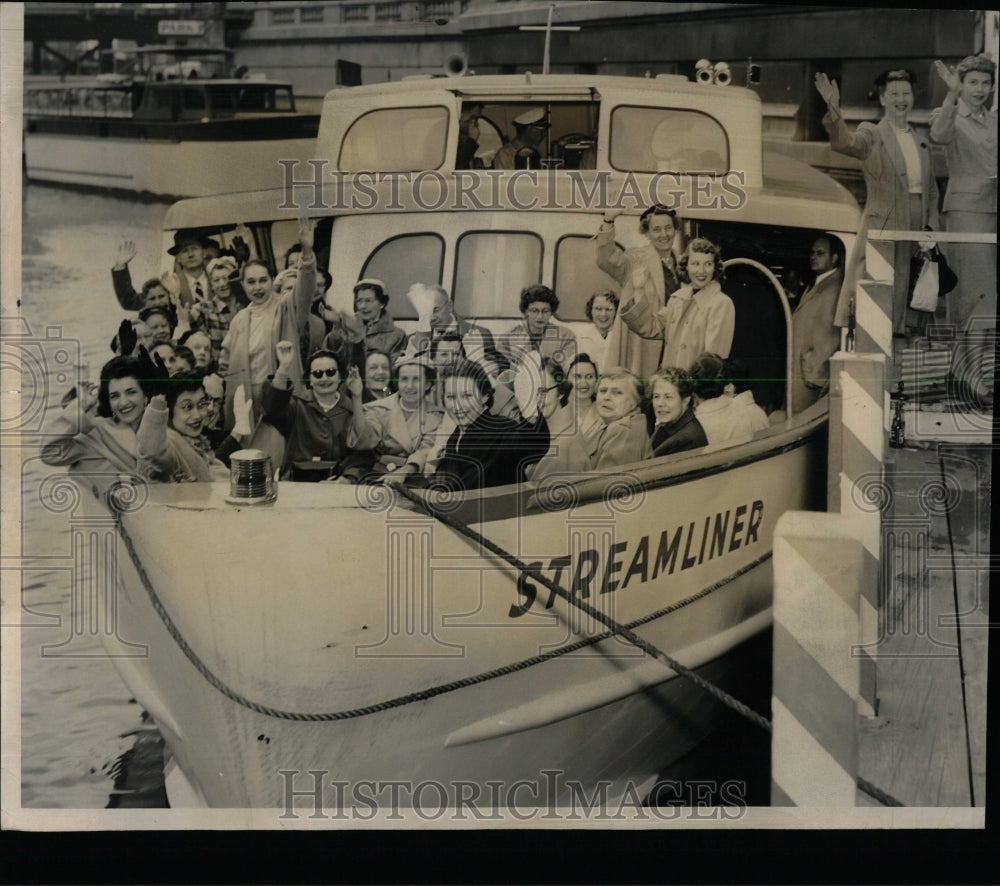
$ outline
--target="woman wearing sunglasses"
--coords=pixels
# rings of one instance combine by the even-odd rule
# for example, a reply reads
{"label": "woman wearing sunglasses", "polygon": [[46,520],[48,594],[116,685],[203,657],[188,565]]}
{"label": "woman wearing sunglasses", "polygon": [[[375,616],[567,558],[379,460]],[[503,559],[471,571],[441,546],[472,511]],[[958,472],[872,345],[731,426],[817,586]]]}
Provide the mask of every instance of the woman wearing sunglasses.
{"label": "woman wearing sunglasses", "polygon": [[317,350],[308,359],[304,391],[294,391],[292,378],[298,349],[291,341],[283,340],[276,345],[277,369],[271,382],[265,385],[262,398],[264,417],[287,438],[281,476],[292,480],[315,481],[334,479],[340,476],[351,454],[347,445],[347,436],[353,413],[351,401],[342,391],[343,381],[358,377],[356,366],[349,369],[340,356],[328,350]]}

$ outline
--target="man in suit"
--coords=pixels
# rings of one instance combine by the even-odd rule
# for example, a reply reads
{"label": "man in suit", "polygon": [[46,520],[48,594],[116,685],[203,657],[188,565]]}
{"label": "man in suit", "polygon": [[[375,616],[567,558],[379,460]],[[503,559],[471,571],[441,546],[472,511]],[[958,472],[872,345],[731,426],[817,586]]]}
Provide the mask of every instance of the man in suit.
{"label": "man in suit", "polygon": [[509,361],[498,351],[492,335],[489,330],[459,317],[456,313],[447,291],[439,285],[413,284],[407,295],[418,311],[422,324],[429,323],[429,332],[422,329],[410,334],[406,351],[415,354],[429,352],[432,344],[449,333],[456,334],[461,340],[463,352],[467,358],[483,365],[486,370],[494,375],[509,367]]}
{"label": "man in suit", "polygon": [[[206,270],[207,263],[219,252],[219,244],[210,238],[204,237],[189,229],[181,229],[174,233],[174,246],[167,250],[169,254],[175,257],[179,270],[177,277],[180,283],[179,302],[184,307],[189,307],[196,301],[210,303],[213,296]],[[119,245],[116,263],[112,266],[112,282],[117,299],[125,310],[136,310],[156,304],[169,303],[166,287],[154,279],[147,281],[140,294],[134,289],[128,264],[136,254],[135,241],[125,240]]]}
{"label": "man in suit", "polygon": [[792,316],[793,337],[792,346],[792,372],[790,397],[793,414],[801,411],[817,401],[829,388],[829,357],[839,349],[841,336],[840,329],[833,321],[841,288],[844,280],[842,246],[831,236],[821,236],[813,242],[810,252],[810,269],[816,278],[803,294]]}

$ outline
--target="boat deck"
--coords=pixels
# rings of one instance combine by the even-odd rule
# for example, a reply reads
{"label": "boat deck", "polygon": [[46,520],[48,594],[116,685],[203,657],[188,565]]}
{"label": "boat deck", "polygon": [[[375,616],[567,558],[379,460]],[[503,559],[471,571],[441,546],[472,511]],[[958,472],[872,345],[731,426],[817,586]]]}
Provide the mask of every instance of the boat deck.
{"label": "boat deck", "polygon": [[[879,710],[876,718],[859,717],[859,775],[910,807],[983,807],[985,803],[987,652],[989,634],[988,591],[990,552],[991,445],[926,441],[923,448],[887,449],[886,480],[892,497],[883,525],[883,568],[886,581],[881,603],[882,638],[877,651]],[[877,806],[877,801],[858,791],[858,805]],[[941,495],[942,478],[946,478],[947,497]]]}

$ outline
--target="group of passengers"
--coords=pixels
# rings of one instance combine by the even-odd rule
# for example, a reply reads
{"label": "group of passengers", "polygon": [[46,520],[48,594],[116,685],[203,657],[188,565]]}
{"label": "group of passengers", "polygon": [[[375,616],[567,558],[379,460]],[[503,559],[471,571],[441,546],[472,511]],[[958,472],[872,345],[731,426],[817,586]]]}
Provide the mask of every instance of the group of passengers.
{"label": "group of passengers", "polygon": [[[822,121],[834,150],[859,159],[862,165],[867,193],[862,232],[940,230],[939,195],[931,160],[931,142],[945,146],[949,183],[943,200],[944,228],[948,233],[995,234],[997,198],[997,110],[989,107],[995,86],[996,63],[985,55],[968,56],[953,68],[937,60],[934,68],[949,90],[942,105],[931,114],[928,140],[915,129],[909,119],[914,103],[915,74],[906,68],[882,72],[875,81],[876,93],[884,113],[878,124],[863,122],[852,133],[844,121],[838,84],[819,72],[815,84],[828,109]],[[947,299],[948,320],[956,330],[949,382],[960,399],[986,410],[992,406],[995,369],[996,315],[996,238],[991,242],[947,242],[941,247],[959,281]],[[905,342],[921,331],[928,315],[909,309],[908,298],[914,284],[910,273],[911,261],[921,248],[912,239],[895,241],[892,322],[893,336]],[[837,323],[845,325],[849,308],[845,300],[837,309]],[[859,274],[860,253],[849,272]]]}
{"label": "group of passengers", "polygon": [[[116,354],[101,370],[100,383],[81,387],[82,425],[73,424],[78,410],[68,408],[55,424],[43,451],[44,460],[90,472],[134,472],[166,482],[223,478],[230,454],[247,445],[271,450],[279,437],[283,477],[341,483],[397,482],[416,474],[456,488],[475,488],[611,468],[658,455],[747,440],[769,421],[748,390],[736,390],[745,371],[727,361],[734,329],[734,308],[722,288],[725,279],[718,246],[702,238],[693,239],[678,260],[673,252],[675,213],[657,204],[639,220],[651,248],[624,252],[606,235],[614,218],[604,217],[597,260],[621,283],[621,295],[601,289],[587,301],[588,328],[579,338],[556,318],[560,301],[547,285],[527,285],[519,297],[520,322],[499,336],[458,316],[448,292],[437,284],[414,284],[406,294],[420,316],[419,329],[409,335],[394,323],[388,309],[390,295],[383,281],[367,277],[354,284],[354,313],[337,308],[327,274],[317,271],[312,225],[304,222],[279,274],[249,252],[250,231],[238,228],[229,250],[192,230],[179,230],[169,251],[176,268],[134,290],[128,268],[136,246],[122,242],[111,274],[121,307],[138,311],[138,318],[123,321],[111,344]],[[647,340],[654,360],[642,361]]]}

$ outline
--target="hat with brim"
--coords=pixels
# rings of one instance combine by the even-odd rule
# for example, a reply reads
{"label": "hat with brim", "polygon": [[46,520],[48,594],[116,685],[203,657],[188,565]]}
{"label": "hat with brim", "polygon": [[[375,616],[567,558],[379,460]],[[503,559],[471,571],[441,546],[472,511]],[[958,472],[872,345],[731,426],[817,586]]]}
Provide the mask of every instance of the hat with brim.
{"label": "hat with brim", "polygon": [[423,367],[426,370],[432,370],[435,368],[428,351],[424,350],[416,353],[405,351],[397,357],[394,363],[394,368],[397,372],[402,366],[409,365],[415,365]]}
{"label": "hat with brim", "polygon": [[534,107],[524,112],[513,120],[515,125],[523,127],[549,128],[550,124],[545,118],[545,110],[541,107]]}
{"label": "hat with brim", "polygon": [[219,243],[191,229],[180,229],[174,233],[174,245],[167,250],[168,254],[175,255],[188,245],[197,245],[204,248],[218,247]]}

